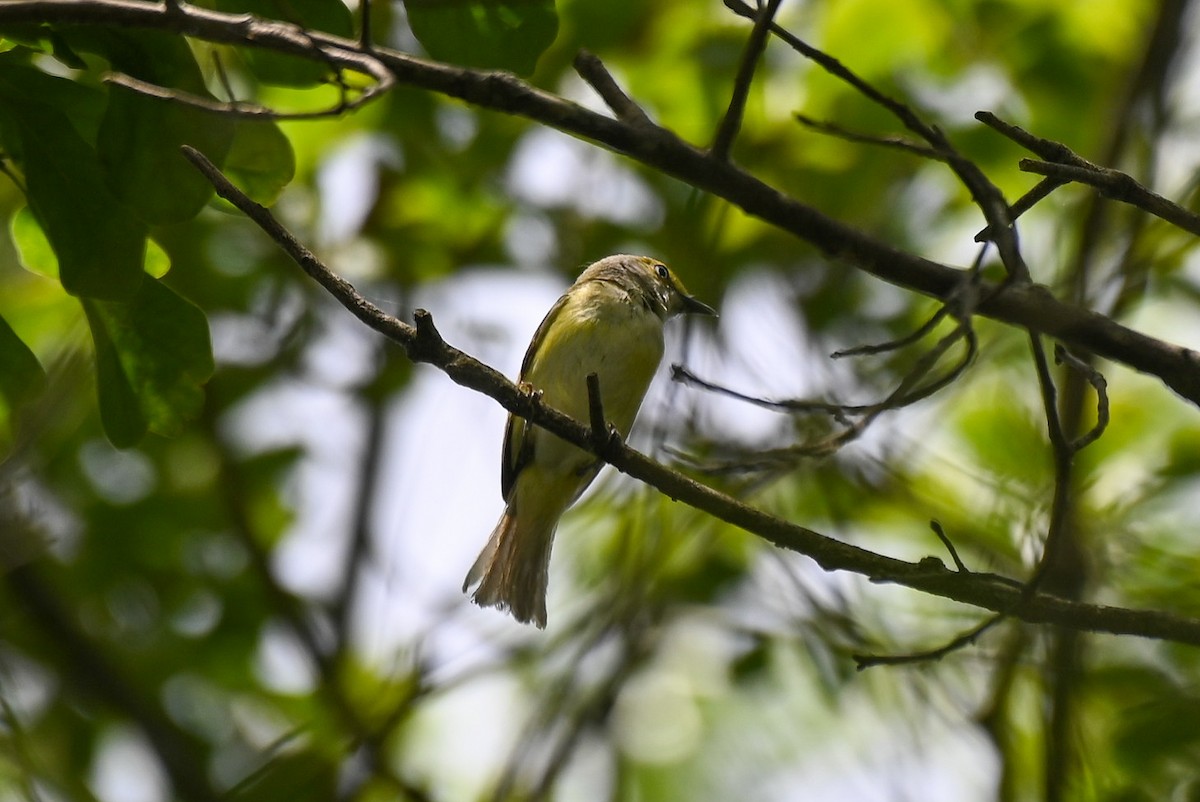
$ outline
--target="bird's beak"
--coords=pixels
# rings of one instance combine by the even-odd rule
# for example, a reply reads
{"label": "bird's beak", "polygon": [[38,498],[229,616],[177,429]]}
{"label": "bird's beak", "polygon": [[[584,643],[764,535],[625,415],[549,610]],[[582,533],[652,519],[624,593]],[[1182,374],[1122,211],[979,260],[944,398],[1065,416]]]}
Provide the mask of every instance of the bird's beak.
{"label": "bird's beak", "polygon": [[715,309],[708,305],[689,295],[681,293],[682,303],[682,311],[686,314],[700,314],[717,317],[718,315]]}

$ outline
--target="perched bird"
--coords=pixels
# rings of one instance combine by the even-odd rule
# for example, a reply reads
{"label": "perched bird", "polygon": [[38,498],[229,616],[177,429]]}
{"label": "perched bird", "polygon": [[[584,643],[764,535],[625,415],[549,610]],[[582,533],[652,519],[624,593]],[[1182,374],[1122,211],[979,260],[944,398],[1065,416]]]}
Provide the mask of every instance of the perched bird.
{"label": "perched bird", "polygon": [[[693,298],[672,271],[659,261],[645,256],[613,255],[591,264],[550,310],[537,329],[523,360],[519,381],[542,393],[542,401],[579,421],[588,421],[587,375],[598,375],[602,405],[608,421],[623,435],[627,435],[664,352],[663,329],[666,320],[680,313],[716,314],[712,308]],[[478,582],[473,598],[475,604],[508,610],[520,622],[546,627],[545,602],[551,546],[558,520],[597,475],[600,465],[596,457],[511,414],[507,422],[502,455],[501,484],[506,509],[466,577],[463,592]]]}

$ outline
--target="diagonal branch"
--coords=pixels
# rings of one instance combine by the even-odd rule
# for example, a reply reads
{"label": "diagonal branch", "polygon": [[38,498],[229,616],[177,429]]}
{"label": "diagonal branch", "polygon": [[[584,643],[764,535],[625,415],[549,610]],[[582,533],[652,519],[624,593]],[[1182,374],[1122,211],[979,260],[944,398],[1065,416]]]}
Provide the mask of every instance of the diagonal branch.
{"label": "diagonal branch", "polygon": [[1200,216],[1184,208],[1147,188],[1128,174],[1089,163],[1085,165],[1064,164],[1026,159],[1019,161],[1020,170],[1045,176],[1060,182],[1070,181],[1091,186],[1099,190],[1105,197],[1132,205],[1166,221],[1189,233],[1200,236]]}
{"label": "diagonal branch", "polygon": [[730,151],[741,125],[750,88],[757,65],[764,51],[771,26],[782,0],[770,0],[758,16],[745,46],[735,79],[731,98],[725,114],[721,120],[710,152],[716,158],[722,161],[728,161]]}
{"label": "diagonal branch", "polygon": [[[1163,612],[1085,604],[1040,593],[1023,596],[1019,583],[993,574],[952,572],[937,558],[929,557],[914,563],[886,556],[830,538],[813,530],[770,515],[658,463],[618,440],[606,439],[602,457],[614,467],[676,499],[756,535],[777,546],[806,555],[827,571],[851,571],[878,583],[890,583],[1017,617],[1030,623],[1052,623],[1074,629],[1115,634],[1128,634],[1200,645],[1200,620]],[[186,147],[186,156],[213,184],[219,194],[256,222],[301,268],[362,322],[400,345],[411,360],[436,366],[457,384],[490,396],[505,408],[590,453],[597,453],[597,441],[589,427],[544,404],[538,394],[525,393],[494,369],[444,342],[427,311],[417,310],[414,327],[392,317],[363,297],[353,286],[327,268],[265,209],[238,190],[201,153]]]}
{"label": "diagonal branch", "polygon": [[1098,165],[1080,156],[1064,144],[1036,136],[1015,125],[1005,122],[990,112],[981,111],[975,115],[977,119],[1038,156],[1040,160],[1023,159],[1019,164],[1021,170],[1047,177],[1037,187],[1048,186],[1050,190],[1068,182],[1082,183],[1098,189],[1104,196],[1139,208],[1185,231],[1200,236],[1200,216],[1154,192],[1126,173]]}
{"label": "diagonal branch", "polygon": [[108,73],[103,79],[105,83],[121,87],[156,99],[167,100],[230,117],[266,120],[310,120],[336,117],[359,108],[390,90],[393,84],[390,72],[380,71],[380,80],[351,99],[346,98],[347,89],[343,83],[342,95],[337,103],[328,108],[303,112],[280,112],[252,102],[233,100],[225,102],[176,89],[165,87],[121,73]]}

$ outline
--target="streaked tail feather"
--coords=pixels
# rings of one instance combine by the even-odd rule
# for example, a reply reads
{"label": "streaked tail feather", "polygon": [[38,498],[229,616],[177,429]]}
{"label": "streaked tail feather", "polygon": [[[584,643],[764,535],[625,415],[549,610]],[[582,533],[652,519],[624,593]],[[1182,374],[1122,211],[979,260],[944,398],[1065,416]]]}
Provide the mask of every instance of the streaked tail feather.
{"label": "streaked tail feather", "polygon": [[523,623],[534,622],[539,629],[546,626],[546,598],[550,552],[556,521],[551,521],[549,527],[524,522],[524,526],[518,526],[520,519],[510,511],[506,511],[491,534],[486,545],[467,574],[463,587],[464,592],[475,583],[480,583],[471,599],[481,607],[493,606],[503,610],[509,610],[515,619]]}

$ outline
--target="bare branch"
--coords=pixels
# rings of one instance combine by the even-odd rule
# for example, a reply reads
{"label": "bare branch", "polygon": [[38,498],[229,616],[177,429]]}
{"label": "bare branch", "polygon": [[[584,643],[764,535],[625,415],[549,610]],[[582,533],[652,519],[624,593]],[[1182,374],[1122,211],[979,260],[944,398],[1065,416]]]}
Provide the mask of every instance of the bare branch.
{"label": "bare branch", "polygon": [[601,97],[618,119],[638,127],[655,127],[642,108],[628,96],[620,87],[599,58],[588,51],[582,49],[573,62],[577,72]]}
{"label": "bare branch", "polygon": [[[281,112],[255,103],[234,100],[225,102],[180,90],[164,87],[121,73],[109,73],[102,78],[106,83],[158,99],[179,103],[213,113],[238,118],[266,120],[309,120],[336,117],[359,108],[389,89],[392,83],[376,84],[361,93],[357,98],[350,100],[343,99],[328,109],[304,112]],[[219,74],[224,78],[222,70]]]}
{"label": "bare branch", "polygon": [[856,654],[852,656],[858,671],[881,665],[902,665],[923,662],[937,661],[954,652],[973,644],[986,632],[1007,617],[1002,613],[997,613],[986,618],[980,624],[953,638],[942,646],[923,651],[894,655],[880,655]]}
{"label": "bare branch", "polygon": [[876,355],[898,350],[919,341],[935,329],[938,324],[949,314],[949,305],[941,305],[926,321],[913,331],[899,338],[880,343],[871,343],[838,350],[831,353],[829,358],[836,359],[864,356]]}
{"label": "bare branch", "polygon": [[968,569],[958,554],[952,542],[946,534],[940,523],[936,520],[931,520],[930,525],[931,529],[945,547],[953,560],[958,571],[969,573]]}
{"label": "bare branch", "polygon": [[1060,183],[1071,181],[1092,186],[1100,190],[1105,197],[1132,205],[1166,221],[1189,233],[1200,236],[1200,216],[1184,208],[1147,188],[1126,173],[1092,164],[1083,165],[1054,163],[1024,159],[1019,162],[1020,170],[1046,176]]}
{"label": "bare branch", "polygon": [[1097,396],[1097,419],[1095,424],[1088,432],[1072,441],[1071,447],[1076,453],[1091,444],[1103,434],[1109,422],[1109,402],[1107,392],[1107,382],[1101,373],[1085,361],[1072,354],[1061,345],[1055,345],[1055,358],[1057,363],[1067,365],[1085,378],[1093,388]]}
{"label": "bare branch", "polygon": [[989,111],[977,111],[974,116],[978,120],[1022,147],[1051,162],[1082,165],[1084,160],[1063,144],[1035,136],[1018,126],[1005,121]]}
{"label": "bare branch", "polygon": [[796,112],[793,116],[798,123],[816,131],[851,142],[874,145],[900,150],[925,158],[937,161],[946,161],[946,155],[932,148],[901,137],[889,136],[878,136],[849,130],[834,123],[814,119]]}
{"label": "bare branch", "polygon": [[795,413],[818,413],[830,415],[843,422],[848,414],[866,413],[876,408],[876,404],[855,405],[800,399],[770,399],[749,395],[733,389],[701,378],[683,365],[675,364],[671,366],[671,380],[702,388],[708,391],[764,408]]}
{"label": "bare branch", "polygon": [[[1107,197],[1127,203],[1200,237],[1200,216],[1150,190],[1128,174],[1090,162],[1062,143],[1036,136],[1020,127],[1002,120],[990,112],[976,112],[976,119],[1003,134],[1017,144],[1041,157],[1043,161],[1021,160],[1020,168],[1026,172],[1045,176],[1056,186],[1071,181],[1095,187]],[[1049,182],[1044,180],[1040,186]]]}
{"label": "bare branch", "polygon": [[725,114],[721,120],[710,152],[713,157],[722,161],[728,160],[731,147],[740,129],[750,88],[757,65],[765,49],[770,27],[782,0],[769,0],[765,8],[760,9],[749,37],[745,46],[734,82],[731,98]]}
{"label": "bare branch", "polygon": [[1041,392],[1054,469],[1054,489],[1048,526],[1041,559],[1024,591],[1027,597],[1036,593],[1050,566],[1054,565],[1060,551],[1059,547],[1066,537],[1065,529],[1069,524],[1069,510],[1071,506],[1073,462],[1075,452],[1064,431],[1058,407],[1058,394],[1041,339],[1037,332],[1029,331],[1031,351]]}
{"label": "bare branch", "polygon": [[[955,381],[973,361],[978,349],[978,341],[968,315],[964,315],[956,328],[940,339],[930,350],[923,354],[890,394],[881,401],[864,405],[853,405],[805,400],[769,400],[748,395],[699,378],[681,366],[672,366],[672,377],[730,397],[764,407],[791,412],[830,414],[844,429],[817,440],[780,448],[756,451],[751,459],[740,459],[711,461],[696,466],[709,473],[739,473],[786,468],[805,458],[832,454],[861,436],[873,422],[886,412],[904,408],[929,397]],[[929,381],[924,381],[950,347],[961,339],[966,341],[967,346],[961,358],[945,373]]]}
{"label": "bare branch", "polygon": [[[1046,178],[1029,190],[1010,206],[1010,217],[1014,222],[1039,202],[1050,195],[1055,189],[1062,186],[1062,182],[1054,179]],[[993,239],[990,227],[986,227],[976,234],[974,238],[975,242],[987,242]]]}

